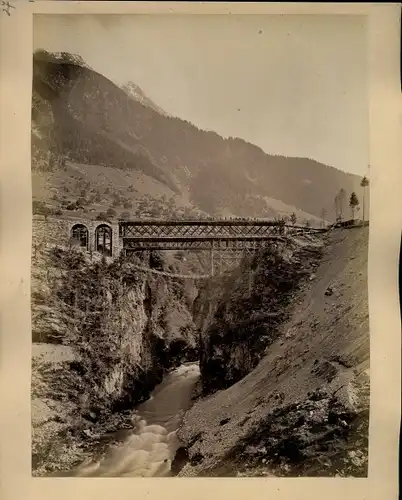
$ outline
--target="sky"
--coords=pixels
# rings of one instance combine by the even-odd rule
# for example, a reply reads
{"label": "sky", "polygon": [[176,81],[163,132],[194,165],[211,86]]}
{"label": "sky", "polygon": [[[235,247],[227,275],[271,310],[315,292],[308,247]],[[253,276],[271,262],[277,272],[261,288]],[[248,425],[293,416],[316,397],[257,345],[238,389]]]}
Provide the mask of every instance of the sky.
{"label": "sky", "polygon": [[358,16],[312,15],[92,15],[34,15],[34,50],[63,51],[81,55],[85,62],[118,85],[131,81],[140,86],[147,96],[168,113],[191,122],[200,128],[215,131],[225,137],[239,137],[261,147],[266,153],[309,158],[361,176],[368,172],[368,91],[366,30],[363,18]]}

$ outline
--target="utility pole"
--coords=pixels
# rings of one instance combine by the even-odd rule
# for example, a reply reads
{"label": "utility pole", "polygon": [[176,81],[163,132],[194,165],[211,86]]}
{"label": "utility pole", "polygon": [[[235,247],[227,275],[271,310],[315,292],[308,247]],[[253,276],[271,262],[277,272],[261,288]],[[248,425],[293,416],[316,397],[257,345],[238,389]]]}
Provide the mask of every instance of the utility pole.
{"label": "utility pole", "polygon": [[[360,185],[363,189],[363,226],[365,222],[365,199],[366,189],[369,184],[369,181],[367,177],[365,176],[364,176],[360,184]],[[369,167],[370,169],[370,166]]]}

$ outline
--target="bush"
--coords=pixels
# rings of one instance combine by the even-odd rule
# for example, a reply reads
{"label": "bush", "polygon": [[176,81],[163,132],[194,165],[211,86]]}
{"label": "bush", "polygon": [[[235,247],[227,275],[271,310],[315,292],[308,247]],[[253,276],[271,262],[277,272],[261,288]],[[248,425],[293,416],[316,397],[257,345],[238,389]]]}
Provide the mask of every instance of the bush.
{"label": "bush", "polygon": [[105,221],[109,222],[109,218],[107,214],[108,213],[102,212],[100,212],[96,217],[95,221],[96,220],[101,221]]}
{"label": "bush", "polygon": [[79,207],[83,207],[88,204],[88,202],[85,198],[81,197],[76,201],[76,206]]}
{"label": "bush", "polygon": [[32,206],[33,214],[37,214],[42,215],[43,213],[47,208],[46,204],[42,201],[35,200],[32,202]]}
{"label": "bush", "polygon": [[36,200],[34,200],[32,204],[32,210],[34,215],[41,215],[45,217],[46,218],[49,216],[54,214],[54,210],[47,206],[45,202]]}
{"label": "bush", "polygon": [[100,194],[99,191],[95,191],[92,198],[93,203],[99,203],[101,200],[102,199]]}
{"label": "bush", "polygon": [[114,196],[113,203],[113,207],[119,207],[121,203],[120,198],[118,196]]}
{"label": "bush", "polygon": [[116,216],[117,214],[116,210],[112,208],[109,208],[106,213],[107,217],[111,218]]}

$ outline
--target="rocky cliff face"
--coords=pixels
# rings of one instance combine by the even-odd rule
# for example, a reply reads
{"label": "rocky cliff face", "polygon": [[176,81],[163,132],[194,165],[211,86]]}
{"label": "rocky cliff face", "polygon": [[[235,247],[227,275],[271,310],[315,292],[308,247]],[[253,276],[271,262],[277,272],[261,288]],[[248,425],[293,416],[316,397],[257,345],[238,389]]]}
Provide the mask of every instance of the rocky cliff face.
{"label": "rocky cliff face", "polygon": [[[33,441],[34,469],[38,475],[45,475],[52,471],[70,466],[93,437],[121,420],[124,411],[132,409],[134,405],[146,399],[167,370],[184,362],[196,360],[198,355],[197,337],[190,310],[192,299],[191,292],[179,283],[159,276],[140,273],[129,263],[122,261],[91,260],[79,251],[54,248],[49,255],[43,255],[41,271],[36,270],[33,294],[33,331],[35,336],[33,370]],[[61,349],[69,351],[68,359],[46,361],[41,355]],[[70,454],[75,448],[77,453]],[[42,265],[47,262],[47,269]]]}
{"label": "rocky cliff face", "polygon": [[322,251],[320,242],[312,243],[305,239],[302,246],[295,240],[284,240],[276,243],[249,260],[245,260],[240,268],[227,278],[213,280],[201,289],[195,305],[195,317],[199,318],[198,325],[200,332],[200,365],[204,394],[229,387],[249,373],[258,363],[264,354],[266,348],[278,337],[278,326],[284,322],[288,315],[288,306],[298,290],[304,278],[312,274]]}

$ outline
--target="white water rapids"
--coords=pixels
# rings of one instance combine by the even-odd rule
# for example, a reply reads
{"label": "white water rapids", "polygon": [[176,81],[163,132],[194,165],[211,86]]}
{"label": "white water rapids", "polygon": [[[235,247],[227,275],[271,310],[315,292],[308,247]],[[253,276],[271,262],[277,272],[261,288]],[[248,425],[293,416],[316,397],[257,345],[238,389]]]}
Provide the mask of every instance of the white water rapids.
{"label": "white water rapids", "polygon": [[195,363],[188,363],[181,366],[167,375],[160,385],[156,387],[149,399],[137,407],[135,419],[137,424],[136,429],[120,444],[110,448],[104,456],[99,461],[83,464],[74,471],[74,476],[83,477],[161,477],[171,475],[170,471],[172,461],[180,444],[176,434],[185,412],[190,408],[192,391],[199,377],[199,366]]}

